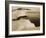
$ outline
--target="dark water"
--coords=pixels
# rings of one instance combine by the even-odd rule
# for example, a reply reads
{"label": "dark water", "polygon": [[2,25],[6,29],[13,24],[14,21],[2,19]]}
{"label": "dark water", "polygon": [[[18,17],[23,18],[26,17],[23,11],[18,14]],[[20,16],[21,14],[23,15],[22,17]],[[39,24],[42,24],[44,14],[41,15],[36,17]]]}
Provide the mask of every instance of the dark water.
{"label": "dark water", "polygon": [[30,21],[35,24],[36,27],[40,26],[40,18],[30,18]]}

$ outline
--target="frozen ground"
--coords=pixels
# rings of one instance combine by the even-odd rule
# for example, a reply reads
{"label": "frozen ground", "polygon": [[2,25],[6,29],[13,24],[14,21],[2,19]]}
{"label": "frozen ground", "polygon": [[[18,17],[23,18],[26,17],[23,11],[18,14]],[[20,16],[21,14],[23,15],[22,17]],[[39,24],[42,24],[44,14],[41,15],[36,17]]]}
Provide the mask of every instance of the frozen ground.
{"label": "frozen ground", "polygon": [[28,31],[33,30],[40,30],[40,27],[36,27],[34,23],[30,22],[27,18],[27,20],[25,19],[21,19],[17,21],[13,21],[12,26],[12,30],[15,31],[21,31],[30,30]]}

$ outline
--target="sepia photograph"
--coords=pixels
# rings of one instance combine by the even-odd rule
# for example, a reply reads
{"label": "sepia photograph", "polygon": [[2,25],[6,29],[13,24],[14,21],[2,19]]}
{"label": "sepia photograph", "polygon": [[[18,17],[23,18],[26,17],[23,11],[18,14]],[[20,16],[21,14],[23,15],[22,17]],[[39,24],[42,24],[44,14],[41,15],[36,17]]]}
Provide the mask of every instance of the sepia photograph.
{"label": "sepia photograph", "polygon": [[13,5],[12,10],[12,31],[27,31],[36,30],[40,30],[40,7],[14,7]]}
{"label": "sepia photograph", "polygon": [[44,35],[45,31],[44,33],[44,12],[43,14],[44,10],[44,3],[40,3],[30,2],[6,2],[6,36],[10,36],[11,38],[11,36],[15,37],[18,36],[16,37],[21,36],[31,36],[40,35]]}

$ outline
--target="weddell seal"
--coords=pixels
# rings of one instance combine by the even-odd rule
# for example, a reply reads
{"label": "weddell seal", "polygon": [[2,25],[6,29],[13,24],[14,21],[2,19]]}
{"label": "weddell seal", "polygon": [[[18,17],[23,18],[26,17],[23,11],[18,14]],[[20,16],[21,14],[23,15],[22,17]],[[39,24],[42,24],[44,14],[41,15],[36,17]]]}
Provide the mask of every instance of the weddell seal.
{"label": "weddell seal", "polygon": [[[26,14],[27,10],[16,10],[13,14],[12,25],[12,30],[17,31],[19,31],[23,30],[21,31],[26,30],[31,30],[35,29],[35,24],[31,22],[27,15]],[[16,15],[16,19],[15,17]]]}

